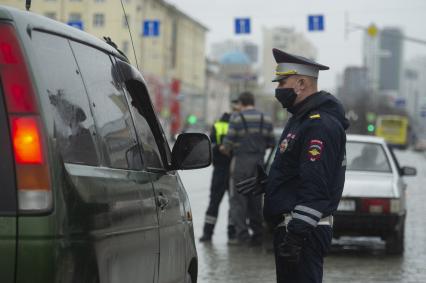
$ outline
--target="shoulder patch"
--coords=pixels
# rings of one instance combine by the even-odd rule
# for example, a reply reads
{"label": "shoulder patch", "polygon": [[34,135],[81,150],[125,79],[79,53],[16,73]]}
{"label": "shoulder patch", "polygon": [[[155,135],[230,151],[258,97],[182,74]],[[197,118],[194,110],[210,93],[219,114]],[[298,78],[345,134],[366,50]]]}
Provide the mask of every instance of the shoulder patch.
{"label": "shoulder patch", "polygon": [[324,145],[323,141],[314,139],[309,142],[308,152],[308,156],[309,160],[313,162],[319,160],[320,160]]}
{"label": "shoulder patch", "polygon": [[310,115],[309,118],[312,119],[317,119],[321,118],[320,114],[317,113],[317,114]]}

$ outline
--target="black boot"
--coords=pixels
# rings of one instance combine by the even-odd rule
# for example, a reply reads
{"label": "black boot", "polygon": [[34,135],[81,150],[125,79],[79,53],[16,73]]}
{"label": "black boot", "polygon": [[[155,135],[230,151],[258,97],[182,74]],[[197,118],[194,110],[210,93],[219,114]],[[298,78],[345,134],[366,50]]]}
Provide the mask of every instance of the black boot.
{"label": "black boot", "polygon": [[229,230],[227,230],[228,238],[229,240],[233,240],[236,239],[236,234],[235,227],[232,225],[228,225],[227,229]]}

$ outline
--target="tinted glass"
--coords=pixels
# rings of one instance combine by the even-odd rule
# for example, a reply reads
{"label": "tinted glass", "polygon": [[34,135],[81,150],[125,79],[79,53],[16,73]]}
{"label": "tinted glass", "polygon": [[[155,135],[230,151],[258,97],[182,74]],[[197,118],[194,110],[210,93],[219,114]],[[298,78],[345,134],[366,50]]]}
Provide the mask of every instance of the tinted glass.
{"label": "tinted glass", "polygon": [[133,123],[125,96],[123,90],[117,82],[117,74],[110,57],[105,53],[96,49],[74,42],[71,43],[73,49],[90,99],[93,112],[98,133],[101,138],[101,151],[107,165],[114,168],[131,169],[140,169],[142,164]]}
{"label": "tinted glass", "polygon": [[0,154],[1,158],[0,167],[0,215],[15,214],[17,208],[16,193],[14,171],[14,162],[12,150],[11,140],[9,135],[7,114],[6,114],[4,102],[2,93],[2,89],[1,76],[0,79]]}
{"label": "tinted glass", "polygon": [[53,134],[65,162],[89,165],[98,165],[98,159],[96,147],[94,123],[85,89],[69,44],[68,40],[60,37],[40,32],[33,32],[33,42],[35,45],[36,59],[40,67],[37,75],[42,77],[46,88],[44,93],[49,109],[52,114],[53,124]]}
{"label": "tinted glass", "polygon": [[[161,160],[160,152],[157,145],[155,136],[151,130],[149,125],[145,114],[142,105],[136,107],[137,103],[131,103],[131,106],[135,121],[135,125],[141,146],[142,150],[142,155],[143,161],[146,167],[157,168],[163,168],[163,164]],[[143,97],[148,97],[148,95],[142,95],[140,100],[143,105]],[[132,98],[130,94],[126,92],[128,96],[129,101],[132,101]],[[141,89],[141,92],[147,90]],[[149,105],[149,100],[146,104]]]}
{"label": "tinted glass", "polygon": [[387,157],[383,148],[380,144],[357,142],[347,142],[347,170],[365,171],[384,172],[391,172],[391,168]]}

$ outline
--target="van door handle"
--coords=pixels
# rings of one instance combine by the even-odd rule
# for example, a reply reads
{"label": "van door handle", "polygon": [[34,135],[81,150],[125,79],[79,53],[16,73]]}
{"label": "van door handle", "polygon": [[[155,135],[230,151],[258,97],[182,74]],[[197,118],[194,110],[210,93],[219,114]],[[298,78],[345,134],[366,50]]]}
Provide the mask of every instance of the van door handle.
{"label": "van door handle", "polygon": [[160,192],[158,196],[157,197],[157,205],[161,208],[159,209],[164,210],[167,206],[169,203],[169,199],[164,194]]}

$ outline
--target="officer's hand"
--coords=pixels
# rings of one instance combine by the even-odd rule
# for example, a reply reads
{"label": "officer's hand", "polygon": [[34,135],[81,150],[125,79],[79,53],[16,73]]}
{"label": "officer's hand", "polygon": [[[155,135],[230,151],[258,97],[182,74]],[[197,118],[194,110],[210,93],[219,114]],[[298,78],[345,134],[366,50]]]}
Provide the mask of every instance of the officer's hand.
{"label": "officer's hand", "polygon": [[278,254],[286,263],[297,264],[300,260],[301,253],[305,240],[304,238],[293,233],[289,232],[285,235],[283,242],[278,246]]}
{"label": "officer's hand", "polygon": [[265,192],[265,189],[267,181],[267,177],[268,177],[264,170],[262,166],[258,164],[257,167],[257,172],[256,176],[247,179],[236,184],[237,192],[243,195],[247,195],[251,194],[256,196],[261,194]]}

